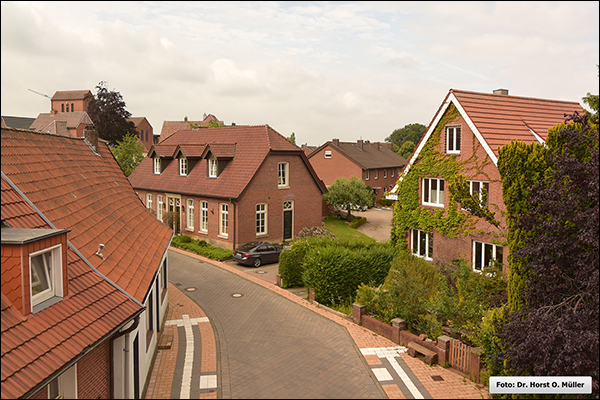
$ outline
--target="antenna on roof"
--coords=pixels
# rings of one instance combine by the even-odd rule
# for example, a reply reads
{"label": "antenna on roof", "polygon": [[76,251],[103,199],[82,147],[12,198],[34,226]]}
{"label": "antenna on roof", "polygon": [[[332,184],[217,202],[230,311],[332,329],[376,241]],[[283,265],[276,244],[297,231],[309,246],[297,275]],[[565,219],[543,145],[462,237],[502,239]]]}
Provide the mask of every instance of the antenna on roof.
{"label": "antenna on roof", "polygon": [[49,96],[35,91],[30,89],[27,89],[30,91],[37,94],[48,98],[51,99],[51,97],[49,97]]}

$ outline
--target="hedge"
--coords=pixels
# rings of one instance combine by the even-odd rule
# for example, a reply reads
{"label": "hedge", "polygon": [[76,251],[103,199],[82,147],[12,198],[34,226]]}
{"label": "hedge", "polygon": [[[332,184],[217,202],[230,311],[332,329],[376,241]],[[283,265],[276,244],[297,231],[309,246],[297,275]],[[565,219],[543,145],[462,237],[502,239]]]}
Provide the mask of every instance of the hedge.
{"label": "hedge", "polygon": [[311,248],[330,245],[335,239],[328,237],[309,237],[293,242],[290,248],[285,250],[280,254],[278,274],[282,277],[282,288],[295,287],[304,287],[302,277],[304,270],[303,263],[305,255]]}
{"label": "hedge", "polygon": [[172,246],[194,252],[200,255],[219,261],[232,257],[233,251],[209,245],[203,240],[195,240],[185,235],[174,237],[171,243]]}

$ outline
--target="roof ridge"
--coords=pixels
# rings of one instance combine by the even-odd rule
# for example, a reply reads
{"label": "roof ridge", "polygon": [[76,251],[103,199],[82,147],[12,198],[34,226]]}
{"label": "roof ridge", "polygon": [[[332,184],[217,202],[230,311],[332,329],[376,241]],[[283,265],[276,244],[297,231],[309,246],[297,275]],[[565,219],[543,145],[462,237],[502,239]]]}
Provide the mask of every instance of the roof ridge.
{"label": "roof ridge", "polygon": [[568,100],[558,100],[542,98],[531,97],[527,96],[511,95],[501,95],[492,93],[471,91],[467,90],[457,89],[452,89],[451,87],[450,92],[455,93],[463,93],[481,95],[488,96],[500,99],[517,99],[534,100],[538,101],[567,103],[571,103],[580,104],[576,101]]}

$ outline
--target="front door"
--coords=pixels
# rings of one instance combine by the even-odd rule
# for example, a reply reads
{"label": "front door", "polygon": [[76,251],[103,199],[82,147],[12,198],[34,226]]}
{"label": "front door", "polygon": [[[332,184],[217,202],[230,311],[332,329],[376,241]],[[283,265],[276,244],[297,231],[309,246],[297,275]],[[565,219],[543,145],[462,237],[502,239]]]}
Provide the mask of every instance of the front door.
{"label": "front door", "polygon": [[286,201],[283,205],[283,240],[292,239],[293,235],[293,201]]}
{"label": "front door", "polygon": [[171,221],[171,225],[176,235],[180,234],[180,198],[175,198],[169,197],[169,210]]}

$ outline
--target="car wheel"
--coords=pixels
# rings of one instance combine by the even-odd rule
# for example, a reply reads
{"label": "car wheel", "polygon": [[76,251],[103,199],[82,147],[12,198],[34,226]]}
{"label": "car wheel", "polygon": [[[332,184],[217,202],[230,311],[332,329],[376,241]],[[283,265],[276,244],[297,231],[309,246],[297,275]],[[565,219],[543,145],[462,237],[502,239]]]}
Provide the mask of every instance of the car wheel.
{"label": "car wheel", "polygon": [[253,263],[254,267],[257,268],[261,266],[262,262],[260,258],[256,258]]}

